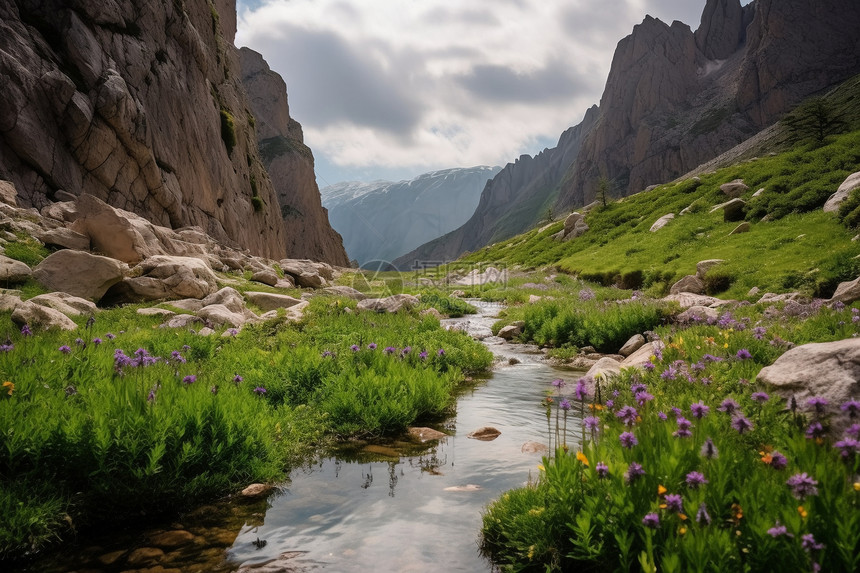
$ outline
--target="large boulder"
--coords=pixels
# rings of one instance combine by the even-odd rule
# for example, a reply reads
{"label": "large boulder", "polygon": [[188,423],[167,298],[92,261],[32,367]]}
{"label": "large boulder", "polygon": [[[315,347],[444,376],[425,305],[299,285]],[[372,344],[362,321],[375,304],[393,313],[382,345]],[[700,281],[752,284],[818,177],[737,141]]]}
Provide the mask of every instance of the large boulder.
{"label": "large boulder", "polygon": [[17,205],[17,191],[14,185],[8,181],[0,181],[0,202],[16,207]]}
{"label": "large boulder", "polygon": [[13,310],[22,303],[20,296],[21,292],[12,290],[0,290],[0,311],[8,311]]}
{"label": "large boulder", "polygon": [[567,216],[564,222],[564,235],[570,234],[574,229],[578,221],[584,220],[584,216],[578,212],[574,212]]}
{"label": "large boulder", "polygon": [[226,306],[222,304],[214,304],[203,307],[196,315],[210,325],[217,326],[229,325],[233,327],[240,327],[246,323],[249,318],[245,312],[234,312]]}
{"label": "large boulder", "polygon": [[51,246],[65,248],[75,250],[90,250],[90,238],[68,228],[62,227],[53,229],[49,229],[35,236],[47,246]]}
{"label": "large boulder", "polygon": [[832,302],[840,302],[848,304],[860,299],[860,276],[858,278],[852,281],[844,282],[840,283],[831,299]]}
{"label": "large boulder", "polygon": [[799,346],[787,351],[771,365],[764,368],[758,373],[757,381],[772,385],[784,398],[795,397],[799,405],[803,406],[807,398],[815,396],[827,399],[831,405],[836,406],[850,399],[860,399],[860,338],[851,338],[827,343],[813,343]]}
{"label": "large boulder", "polygon": [[384,298],[370,299],[366,299],[358,302],[358,308],[362,310],[370,310],[381,313],[384,312],[392,313],[400,311],[402,309],[408,309],[415,305],[419,304],[419,299],[413,295],[405,294],[396,294]]}
{"label": "large boulder", "polygon": [[682,323],[695,322],[703,322],[716,321],[719,316],[719,311],[716,309],[704,306],[691,306],[677,316],[677,320]]}
{"label": "large boulder", "polygon": [[76,330],[77,324],[63,313],[50,307],[40,305],[29,301],[25,301],[14,308],[11,318],[14,323],[20,326],[27,324],[32,329],[42,329],[46,330],[56,328],[64,330]]}
{"label": "large boulder", "polygon": [[589,391],[593,393],[596,382],[592,382],[600,378],[602,383],[606,383],[611,379],[620,375],[622,363],[612,358],[605,357],[598,360],[588,371],[585,376],[588,385],[590,386]]}
{"label": "large boulder", "polygon": [[842,202],[844,202],[854,190],[860,188],[860,172],[856,172],[848,176],[844,182],[840,186],[835,193],[828,198],[823,208],[823,212],[837,212]]}
{"label": "large boulder", "polygon": [[648,342],[622,361],[620,366],[623,368],[632,367],[640,367],[650,360],[651,356],[655,355],[655,349],[663,349],[663,343],[659,341]]}
{"label": "large boulder", "polygon": [[278,282],[279,278],[274,270],[270,268],[265,268],[253,273],[250,280],[255,282],[259,282],[266,285],[271,286],[275,286]]}
{"label": "large boulder", "polygon": [[29,302],[54,309],[68,316],[92,315],[99,311],[97,306],[89,300],[71,295],[63,292],[56,292],[46,294],[38,295],[30,299]]}
{"label": "large boulder", "polygon": [[732,181],[721,185],[720,189],[728,198],[737,198],[739,197],[749,190],[749,188],[742,179],[736,179]]}
{"label": "large boulder", "polygon": [[696,275],[699,279],[704,279],[705,276],[710,269],[724,262],[724,259],[709,259],[707,260],[699,261],[696,266],[697,270]]}
{"label": "large boulder", "polygon": [[265,292],[249,291],[244,294],[250,302],[266,312],[275,310],[279,308],[289,308],[301,303],[302,301],[291,296]]}
{"label": "large boulder", "polygon": [[32,276],[32,272],[28,265],[20,261],[1,255],[0,256],[0,284],[16,283],[23,282]]}
{"label": "large boulder", "polygon": [[60,250],[50,255],[34,268],[33,276],[43,286],[52,291],[59,291],[98,302],[110,288],[120,282],[129,269],[125,264],[117,260],[80,251]]}
{"label": "large boulder", "polygon": [[72,230],[89,238],[94,249],[111,257],[132,264],[136,263],[152,252],[148,249],[144,239],[131,223],[128,217],[121,215],[118,209],[113,208],[97,198],[89,194],[82,194],[76,202],[77,218],[71,227]]}
{"label": "large boulder", "polygon": [[224,287],[216,292],[203,298],[200,302],[202,304],[201,308],[212,305],[222,305],[234,313],[241,313],[246,310],[244,298],[238,291],[230,287]]}
{"label": "large boulder", "polygon": [[646,341],[644,337],[640,334],[634,334],[622,347],[618,353],[622,356],[626,358],[632,354],[640,348],[645,345]]}
{"label": "large boulder", "polygon": [[518,337],[522,334],[522,325],[518,324],[512,324],[502,327],[498,332],[498,336],[505,340],[511,340]]}
{"label": "large boulder", "polygon": [[683,292],[681,293],[671,294],[663,298],[662,300],[668,302],[677,302],[681,308],[687,308],[695,306],[718,307],[728,302],[717,298],[705,295]]}
{"label": "large boulder", "polygon": [[157,255],[144,261],[134,268],[135,278],[128,278],[111,290],[111,296],[124,301],[141,301],[165,299],[204,298],[217,290],[216,277],[208,265],[200,259],[192,257],[180,257],[164,255]]}
{"label": "large boulder", "polygon": [[736,198],[711,208],[710,213],[714,213],[720,210],[723,210],[723,218],[724,222],[733,222],[742,220],[745,216],[746,212],[746,202],[739,198]]}
{"label": "large boulder", "polygon": [[650,232],[656,232],[666,226],[669,222],[675,218],[675,213],[670,213],[663,216],[654,222],[650,228]]}
{"label": "large boulder", "polygon": [[670,294],[675,295],[683,292],[695,294],[703,294],[705,290],[705,286],[702,280],[696,276],[692,275],[688,275],[676,282],[670,289]]}
{"label": "large boulder", "polygon": [[507,269],[500,270],[492,266],[488,266],[483,272],[476,268],[463,277],[456,280],[453,284],[464,286],[480,286],[492,283],[506,283],[508,275]]}
{"label": "large boulder", "polygon": [[325,287],[324,291],[330,294],[347,297],[359,301],[367,299],[367,295],[358,290],[348,286],[338,286]]}

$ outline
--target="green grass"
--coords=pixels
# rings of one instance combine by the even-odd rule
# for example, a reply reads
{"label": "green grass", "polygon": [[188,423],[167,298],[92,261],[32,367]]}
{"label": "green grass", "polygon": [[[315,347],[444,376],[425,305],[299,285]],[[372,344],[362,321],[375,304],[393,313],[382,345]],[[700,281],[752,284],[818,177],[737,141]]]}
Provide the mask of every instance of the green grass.
{"label": "green grass", "polygon": [[[743,298],[754,285],[765,291],[801,290],[816,296],[828,297],[840,281],[855,279],[860,269],[853,257],[860,255],[860,245],[850,240],[857,232],[841,224],[837,218],[818,210],[848,174],[860,169],[860,131],[832,138],[829,144],[817,149],[802,149],[733,166],[701,177],[701,182],[683,181],[620,200],[586,215],[590,230],[580,238],[561,244],[550,237],[564,226],[560,221],[541,232],[536,229],[462,258],[462,262],[539,268],[549,266],[590,279],[627,288],[652,288],[652,294],[664,294],[673,282],[695,271],[696,262],[706,259],[725,259],[718,271],[732,276],[733,282],[724,297]],[[751,188],[746,195],[752,227],[749,233],[728,236],[738,224],[723,222],[722,212],[709,213],[711,208],[726,200],[718,186],[737,178],[743,178]],[[661,215],[677,213],[693,204],[692,213],[677,217],[660,231],[651,234],[650,227]],[[758,188],[766,189],[759,198],[751,197]],[[768,212],[772,220],[759,221]]]}
{"label": "green grass", "polygon": [[[81,326],[76,333],[49,331],[34,336],[12,333],[11,346],[0,349],[0,383],[7,382],[0,395],[0,432],[5,438],[0,460],[0,505],[5,519],[0,524],[0,559],[20,557],[70,534],[70,522],[79,529],[175,511],[254,482],[284,479],[287,469],[333,439],[402,432],[408,424],[436,419],[447,411],[464,376],[487,369],[493,357],[482,345],[460,333],[443,331],[436,319],[406,312],[390,315],[357,312],[352,300],[320,296],[312,301],[303,321],[295,325],[273,321],[245,327],[237,336],[199,336],[189,330],[158,329],[159,319],[138,316],[134,306],[100,312],[93,327]],[[8,311],[0,319],[10,322]]]}

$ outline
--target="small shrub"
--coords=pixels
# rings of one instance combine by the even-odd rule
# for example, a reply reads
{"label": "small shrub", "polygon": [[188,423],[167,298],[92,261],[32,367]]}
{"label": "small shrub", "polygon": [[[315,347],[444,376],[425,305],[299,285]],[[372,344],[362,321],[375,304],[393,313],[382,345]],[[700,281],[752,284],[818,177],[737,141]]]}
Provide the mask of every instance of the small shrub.
{"label": "small shrub", "polygon": [[221,136],[229,156],[237,143],[234,118],[228,110],[223,108],[220,110],[221,128]]}
{"label": "small shrub", "polygon": [[703,281],[705,286],[705,293],[712,296],[718,294],[719,294],[728,290],[736,280],[736,276],[734,274],[724,270],[717,269],[713,269],[706,274]]}
{"label": "small shrub", "polygon": [[252,196],[251,201],[253,207],[255,212],[263,212],[265,205],[262,199],[258,196]]}

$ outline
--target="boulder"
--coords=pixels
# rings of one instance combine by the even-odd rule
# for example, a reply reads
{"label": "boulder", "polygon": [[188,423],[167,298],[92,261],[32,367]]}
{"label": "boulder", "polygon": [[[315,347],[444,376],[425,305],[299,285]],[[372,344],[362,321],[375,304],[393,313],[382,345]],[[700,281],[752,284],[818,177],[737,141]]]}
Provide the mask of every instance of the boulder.
{"label": "boulder", "polygon": [[847,304],[849,304],[860,299],[860,277],[852,281],[844,282],[839,284],[830,301],[833,302],[841,302]]}
{"label": "boulder", "polygon": [[594,381],[599,377],[602,378],[601,382],[605,382],[619,375],[622,364],[616,360],[606,357],[597,361],[586,373],[585,378],[588,382],[589,390],[593,395],[595,385]]}
{"label": "boulder", "polygon": [[564,236],[564,240],[570,240],[575,239],[581,236],[590,229],[589,225],[585,221],[584,219],[579,219],[575,224],[572,230]]}
{"label": "boulder", "polygon": [[367,295],[349,286],[331,286],[324,289],[325,292],[338,296],[344,296],[359,301],[367,299]]}
{"label": "boulder", "polygon": [[151,254],[147,248],[143,239],[132,225],[128,218],[121,215],[118,210],[112,207],[90,194],[82,194],[76,201],[77,218],[71,228],[78,233],[89,237],[94,249],[111,257],[132,264],[137,263],[147,255]]}
{"label": "boulder", "polygon": [[144,261],[134,268],[134,272],[142,276],[123,280],[122,289],[118,289],[116,294],[129,301],[140,301],[166,299],[195,298],[201,299],[215,292],[217,287],[215,275],[206,263],[198,258],[158,255]]}
{"label": "boulder", "polygon": [[55,293],[42,294],[29,299],[32,303],[51,308],[60,312],[67,316],[93,315],[98,312],[97,306],[89,300],[78,297],[62,292],[53,292]]}
{"label": "boulder", "polygon": [[650,232],[655,232],[661,229],[666,226],[669,222],[675,218],[675,213],[670,213],[659,218],[650,228]]}
{"label": "boulder", "polygon": [[721,185],[720,189],[728,198],[737,198],[739,197],[749,190],[749,188],[742,179],[736,179],[732,181]]}
{"label": "boulder", "polygon": [[60,228],[50,229],[36,235],[36,238],[47,246],[59,247],[68,249],[85,251],[90,249],[90,240],[88,236],[83,235],[65,227],[58,227]]}
{"label": "boulder", "polygon": [[677,316],[677,320],[681,322],[706,322],[710,320],[717,320],[720,314],[718,310],[716,309],[704,306],[691,306]]}
{"label": "boulder", "polygon": [[42,329],[46,330],[54,328],[58,328],[64,330],[76,330],[77,324],[68,317],[59,311],[49,307],[40,305],[29,301],[25,301],[15,307],[12,313],[11,318],[13,322],[20,326],[27,324],[32,329]]}
{"label": "boulder", "polygon": [[185,328],[191,326],[203,324],[203,320],[194,315],[184,314],[181,314],[170,317],[167,321],[160,326],[163,328]]}
{"label": "boulder", "polygon": [[234,313],[242,313],[246,310],[245,301],[241,294],[231,287],[224,287],[216,292],[207,296],[200,301],[202,305],[201,308],[213,305],[222,305]]}
{"label": "boulder", "polygon": [[567,216],[564,222],[564,235],[567,235],[571,233],[576,225],[577,222],[584,219],[584,216],[578,212],[574,212]]}
{"label": "boulder", "polygon": [[9,291],[5,292],[0,292],[0,311],[8,311],[13,310],[22,303],[20,296],[20,291]]}
{"label": "boulder", "polygon": [[505,340],[511,340],[521,335],[522,333],[522,327],[518,325],[508,325],[498,330],[498,336]]}
{"label": "boulder", "polygon": [[544,444],[532,441],[526,441],[521,447],[521,452],[527,454],[539,453],[542,454],[548,452],[548,447]]}
{"label": "boulder", "polygon": [[856,172],[848,176],[844,182],[839,187],[836,192],[828,198],[823,208],[823,212],[838,212],[840,205],[849,197],[852,192],[860,187],[860,172]]}
{"label": "boulder", "polygon": [[447,438],[449,436],[442,432],[426,427],[411,427],[407,428],[408,435],[414,440],[423,443],[429,441],[433,441]]}
{"label": "boulder", "polygon": [[275,288],[284,289],[291,289],[295,288],[295,284],[292,278],[288,276],[283,277],[285,278],[279,278],[279,279],[274,286]]}
{"label": "boulder", "polygon": [[622,361],[620,367],[624,368],[631,367],[640,367],[645,363],[650,361],[650,357],[655,354],[655,349],[658,348],[662,349],[663,343],[659,341],[652,342],[648,342]]}
{"label": "boulder", "polygon": [[736,198],[711,208],[710,213],[714,213],[722,209],[724,222],[732,222],[741,220],[744,218],[746,210],[746,202],[738,198]]}
{"label": "boulder", "polygon": [[632,354],[646,343],[645,338],[640,334],[634,334],[622,347],[618,353],[622,356],[626,358]]}
{"label": "boulder", "polygon": [[149,316],[170,317],[174,316],[176,313],[172,311],[167,309],[154,307],[148,308],[141,308],[137,309],[136,314],[143,316]]}
{"label": "boulder", "polygon": [[771,365],[764,368],[758,373],[757,381],[772,385],[780,395],[786,398],[794,396],[801,407],[805,405],[806,399],[813,396],[825,398],[835,407],[850,399],[857,399],[860,395],[860,338],[851,338],[827,343],[814,343],[802,345],[789,350],[781,356]]}
{"label": "boulder", "polygon": [[402,309],[408,309],[420,303],[419,299],[413,295],[405,294],[398,294],[382,298],[372,299],[366,299],[358,302],[358,308],[361,310],[371,310],[377,312],[385,312],[392,313],[400,311]]}
{"label": "boulder", "polygon": [[41,208],[40,213],[43,218],[50,219],[61,222],[70,223],[74,222],[77,218],[77,214],[76,203],[73,201],[64,201],[62,202],[53,203]]}
{"label": "boulder", "polygon": [[275,271],[269,268],[267,268],[262,270],[255,272],[252,276],[250,280],[255,282],[259,282],[271,286],[275,286],[279,279]]}
{"label": "boulder", "polygon": [[675,295],[683,292],[695,294],[703,294],[705,289],[703,281],[695,275],[688,275],[676,282],[670,289],[670,294]]}
{"label": "boulder", "polygon": [[661,299],[666,302],[677,302],[681,308],[688,308],[694,306],[705,306],[709,307],[724,304],[726,301],[713,297],[700,294],[686,293],[680,293],[676,294],[671,294]]}
{"label": "boulder", "polygon": [[159,304],[159,307],[168,306],[181,309],[189,313],[197,313],[204,305],[203,301],[199,299],[181,299]]}
{"label": "boulder", "polygon": [[296,283],[299,287],[316,289],[321,288],[326,285],[325,279],[315,272],[305,272],[296,277],[295,276]]}
{"label": "boulder", "polygon": [[304,302],[291,296],[272,293],[252,291],[249,291],[244,294],[250,302],[266,312],[282,308],[289,308]]}
{"label": "boulder", "polygon": [[734,229],[729,233],[729,236],[735,235],[748,232],[751,230],[751,224],[746,221],[741,223]]}
{"label": "boulder", "polygon": [[4,181],[0,181],[0,202],[16,207],[17,205],[17,191],[15,187],[11,182],[3,180]]}
{"label": "boulder", "polygon": [[128,269],[124,263],[111,258],[95,255],[81,251],[61,250],[50,255],[34,268],[33,276],[42,286],[53,291],[61,291],[79,297],[97,301],[101,299],[110,288],[120,282]]}
{"label": "boulder", "polygon": [[478,269],[474,269],[465,276],[453,282],[453,284],[464,286],[480,286],[492,283],[506,283],[508,274],[506,269],[499,270],[495,267],[489,266],[482,273]]}
{"label": "boulder", "polygon": [[711,259],[698,262],[696,266],[697,270],[696,275],[699,279],[703,279],[708,271],[712,268],[724,262],[724,259]]}
{"label": "boulder", "polygon": [[23,282],[32,276],[32,272],[28,265],[20,261],[1,255],[0,256],[0,284],[16,283]]}
{"label": "boulder", "polygon": [[791,301],[804,302],[809,300],[809,297],[799,292],[792,292],[790,293],[783,293],[779,294],[775,293],[766,293],[756,302],[759,304],[771,304]]}
{"label": "boulder", "polygon": [[466,437],[483,441],[491,441],[497,438],[501,433],[498,429],[487,426],[478,428],[478,429],[468,434]]}
{"label": "boulder", "polygon": [[266,484],[256,483],[248,486],[241,491],[240,496],[247,499],[255,499],[267,496],[273,489],[273,486]]}
{"label": "boulder", "polygon": [[247,322],[248,318],[243,312],[234,312],[226,306],[222,304],[213,304],[203,307],[197,314],[198,317],[203,319],[208,324],[216,326],[221,326],[228,325],[234,327],[239,327],[243,325]]}

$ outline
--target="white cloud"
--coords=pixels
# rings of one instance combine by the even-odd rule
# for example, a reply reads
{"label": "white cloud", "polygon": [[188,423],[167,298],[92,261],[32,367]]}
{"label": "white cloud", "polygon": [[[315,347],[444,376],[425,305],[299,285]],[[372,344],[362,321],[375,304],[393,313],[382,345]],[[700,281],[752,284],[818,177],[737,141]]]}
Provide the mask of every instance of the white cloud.
{"label": "white cloud", "polygon": [[616,43],[649,13],[668,22],[678,18],[696,28],[704,1],[674,0],[564,0],[470,0],[468,7],[460,0],[270,0],[251,8],[240,1],[238,44],[256,49],[287,82],[292,116],[303,124],[307,143],[324,165],[361,168],[365,178],[375,167],[413,169],[415,174],[435,168],[484,164],[503,165],[524,153],[536,153],[546,141],[556,141],[563,130],[579,121],[586,109],[600,98]]}

